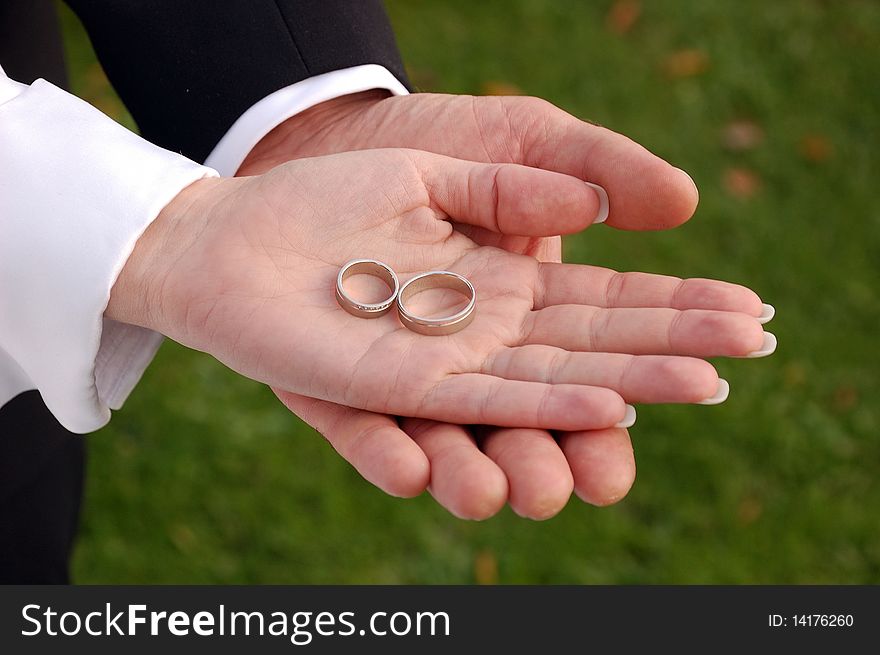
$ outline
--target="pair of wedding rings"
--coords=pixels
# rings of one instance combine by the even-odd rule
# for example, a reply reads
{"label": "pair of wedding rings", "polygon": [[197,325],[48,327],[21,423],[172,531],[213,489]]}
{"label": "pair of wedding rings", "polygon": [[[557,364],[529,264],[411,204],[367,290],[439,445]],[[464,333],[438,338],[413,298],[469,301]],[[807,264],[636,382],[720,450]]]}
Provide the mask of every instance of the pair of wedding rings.
{"label": "pair of wedding rings", "polygon": [[[387,313],[396,305],[399,317],[404,326],[416,333],[432,336],[447,335],[460,331],[472,321],[476,302],[475,288],[464,276],[448,271],[431,271],[415,276],[401,286],[395,272],[383,262],[369,259],[356,259],[345,264],[338,273],[336,283],[336,297],[341,307],[351,314],[363,318],[376,318]],[[463,294],[467,301],[464,308],[448,316],[432,317],[421,316],[409,310],[407,303],[414,295],[430,289],[449,289]],[[374,276],[385,282],[391,291],[391,295],[378,303],[363,303],[354,299],[346,292],[344,283],[350,276],[364,274]]]}

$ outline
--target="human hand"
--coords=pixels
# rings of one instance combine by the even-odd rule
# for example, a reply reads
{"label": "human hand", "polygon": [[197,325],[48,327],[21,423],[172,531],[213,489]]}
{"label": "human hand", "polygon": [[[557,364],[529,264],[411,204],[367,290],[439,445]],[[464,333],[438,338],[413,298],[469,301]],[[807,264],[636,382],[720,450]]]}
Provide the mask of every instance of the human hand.
{"label": "human hand", "polygon": [[[261,177],[197,182],[184,203],[174,202],[140,241],[113,290],[123,298],[143,300],[132,304],[110,302],[109,317],[155,329],[191,347],[209,352],[233,369],[278,388],[371,411],[465,423],[565,429],[609,428],[625,417],[624,392],[643,402],[695,401],[714,395],[718,379],[710,365],[697,359],[647,359],[567,350],[586,349],[584,325],[593,344],[634,348],[628,341],[650,337],[646,347],[653,351],[666,347],[670,327],[681,324],[674,310],[634,310],[636,317],[616,320],[582,301],[585,267],[541,264],[532,258],[477,244],[453,229],[445,219],[451,215],[487,229],[532,234],[579,231],[598,208],[596,194],[575,178],[519,166],[476,164],[415,151],[389,150],[341,154],[289,163]],[[369,321],[350,316],[337,305],[332,291],[339,265],[364,254],[387,262],[405,279],[423,270],[448,269],[467,275],[476,286],[480,299],[475,321],[465,330],[449,337],[427,338],[404,329],[393,315]],[[714,354],[743,354],[760,346],[762,331],[755,317],[723,312],[708,338]],[[705,345],[686,325],[679,347],[701,355]],[[717,342],[730,335],[729,352],[715,353]],[[686,375],[668,375],[671,368],[686,370]]]}
{"label": "human hand", "polygon": [[[289,119],[259,143],[242,166],[241,173],[258,172],[288,159],[355,149],[388,146],[412,147],[472,160],[520,163],[560,171],[602,184],[612,197],[609,224],[630,229],[659,229],[678,225],[691,215],[698,199],[691,178],[625,137],[577,119],[546,102],[533,98],[475,97],[422,94],[394,99],[375,91],[337,98]],[[400,423],[417,441],[404,434],[395,419],[284,392],[282,399],[293,412],[317,429],[370,480],[391,494],[407,496],[420,493],[427,484],[438,501],[457,515],[480,519],[495,513],[508,498],[515,512],[535,518],[546,518],[560,510],[573,490],[586,502],[603,505],[623,498],[634,480],[635,466],[629,435],[624,428],[561,434],[558,442],[541,430],[493,429],[476,438],[466,427],[407,420]],[[491,244],[548,261],[560,261],[560,237],[525,237],[500,234],[461,224],[457,228],[481,244]],[[748,293],[734,293],[710,308],[751,311],[753,300]],[[655,278],[628,276],[627,287],[649,287]],[[596,281],[609,280],[610,271],[604,271]]]}
{"label": "human hand", "polygon": [[[611,209],[607,224],[627,230],[660,230],[678,226],[692,216],[699,196],[692,178],[625,136],[573,116],[542,99],[531,97],[476,96],[421,93],[390,98],[385,91],[376,90],[343,96],[315,106],[284,121],[254,147],[240,167],[239,175],[257,175],[289,160],[355,150],[381,148],[406,148],[426,151],[472,161],[491,163],[514,163],[567,174],[601,186],[609,193]],[[526,242],[522,237],[480,231],[481,235],[497,240]],[[476,229],[467,225],[468,233]]]}
{"label": "human hand", "polygon": [[[690,401],[713,395],[718,377],[705,361],[678,358],[680,379],[669,380],[674,368],[650,357],[635,365],[616,356],[593,353],[565,354],[572,363],[545,379],[546,358],[558,340],[582,337],[578,324],[595,312],[587,305],[572,307],[571,324],[560,332],[540,318],[551,318],[553,306],[577,302],[586,268],[547,264],[492,248],[478,246],[441,220],[451,214],[487,229],[501,227],[531,235],[581,230],[595,213],[598,200],[590,189],[573,178],[515,166],[486,166],[413,152],[386,151],[343,155],[292,163],[262,178],[201,181],[182,194],[143,236],[114,288],[107,316],[157,329],[186,344],[207,351],[247,375],[285,389],[379,412],[427,416],[448,421],[570,429],[610,427],[623,416],[623,401],[616,391],[591,386],[596,382],[645,400]],[[470,276],[481,295],[477,318],[466,331],[444,338],[423,337],[404,330],[392,316],[370,322],[347,315],[336,304],[331,290],[339,264],[365,253],[389,262],[403,277],[428,268],[451,268]],[[689,348],[711,348],[713,354],[735,354],[753,349],[762,332],[755,319],[742,314],[725,313],[718,319],[736,339],[718,343],[725,330],[713,330],[708,345],[688,336]],[[655,378],[657,389],[626,389],[604,377],[625,369],[642,373],[658,366],[668,373]],[[374,357],[374,363],[351,376],[357,362]],[[653,324],[664,325],[664,316],[639,315]],[[401,371],[390,372],[384,361],[402,362]],[[760,304],[752,293],[739,289],[759,309]]]}

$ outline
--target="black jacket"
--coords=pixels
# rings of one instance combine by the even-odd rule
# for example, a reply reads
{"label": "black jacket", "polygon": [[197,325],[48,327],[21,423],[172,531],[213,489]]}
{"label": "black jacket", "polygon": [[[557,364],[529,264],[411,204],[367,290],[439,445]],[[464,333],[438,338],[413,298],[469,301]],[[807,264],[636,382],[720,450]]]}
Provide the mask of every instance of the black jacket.
{"label": "black jacket", "polygon": [[[260,99],[281,88],[318,74],[367,63],[382,64],[406,85],[406,78],[389,22],[380,0],[66,0],[82,21],[108,77],[136,121],[143,137],[152,142],[201,162],[240,115]],[[0,4],[0,61],[12,78],[31,82],[33,69],[45,67],[50,80],[47,60],[55,55],[49,41],[57,38],[57,29],[51,25],[51,3],[44,0],[3,0]],[[15,76],[23,68],[28,74]]]}

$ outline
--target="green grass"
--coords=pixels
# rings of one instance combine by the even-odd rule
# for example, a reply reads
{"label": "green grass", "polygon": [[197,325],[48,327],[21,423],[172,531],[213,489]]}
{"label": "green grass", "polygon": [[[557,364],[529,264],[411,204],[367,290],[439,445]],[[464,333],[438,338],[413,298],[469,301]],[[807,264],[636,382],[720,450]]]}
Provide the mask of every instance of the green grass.
{"label": "green grass", "polygon": [[[606,28],[607,1],[395,2],[388,6],[414,82],[424,89],[473,94],[503,82],[551,100],[571,112],[627,134],[694,175],[701,190],[701,207],[690,224],[666,234],[628,234],[601,227],[566,242],[567,259],[629,269],[729,279],[752,286],[777,307],[778,352],[768,360],[718,362],[733,390],[722,407],[642,407],[633,434],[640,475],[630,496],[614,508],[598,509],[573,501],[558,517],[542,524],[522,520],[508,510],[484,523],[459,522],[426,497],[406,501],[388,498],[365,482],[316,435],[284,410],[266,388],[230,373],[212,359],[168,343],[111,426],[90,437],[91,459],[83,528],[74,566],[78,582],[239,583],[470,583],[495,561],[501,583],[880,583],[880,435],[877,283],[880,279],[880,205],[878,199],[880,100],[880,4],[863,0],[785,2],[674,0],[645,2],[641,17],[625,35]],[[76,90],[124,122],[129,120],[109,91],[75,21],[65,16]],[[734,119],[756,123],[766,136],[756,147],[738,153],[723,148],[722,129]],[[730,168],[745,169],[760,183],[752,196],[732,193],[722,181]],[[696,74],[667,74],[667,56],[682,50],[699,50]],[[805,157],[804,139],[821,142]]]}

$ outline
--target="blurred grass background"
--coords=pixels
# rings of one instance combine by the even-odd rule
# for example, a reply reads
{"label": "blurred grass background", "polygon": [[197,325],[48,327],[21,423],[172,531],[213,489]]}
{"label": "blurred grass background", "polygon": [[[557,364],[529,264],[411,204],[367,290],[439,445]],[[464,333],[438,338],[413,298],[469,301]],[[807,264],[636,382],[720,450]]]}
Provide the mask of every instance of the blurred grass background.
{"label": "blurred grass background", "polygon": [[[567,259],[619,268],[728,279],[752,286],[779,310],[770,328],[779,336],[779,351],[768,360],[718,362],[719,370],[732,384],[731,398],[721,407],[641,407],[633,433],[639,476],[630,496],[614,508],[596,509],[573,500],[559,517],[540,524],[520,519],[508,510],[484,523],[459,522],[426,497],[405,501],[387,497],[366,483],[316,435],[284,410],[267,389],[231,373],[211,359],[168,342],[112,426],[90,437],[91,458],[82,534],[75,561],[75,579],[88,583],[880,583],[880,425],[878,371],[880,224],[877,177],[880,170],[880,3],[867,0],[801,0],[797,2],[670,0],[393,1],[388,6],[412,79],[421,89],[461,93],[524,93],[546,97],[566,110],[627,134],[692,174],[701,188],[701,206],[691,223],[667,234],[629,234],[602,227],[566,242]],[[75,18],[65,10],[64,20],[74,91],[130,126],[131,122],[109,87]]]}

